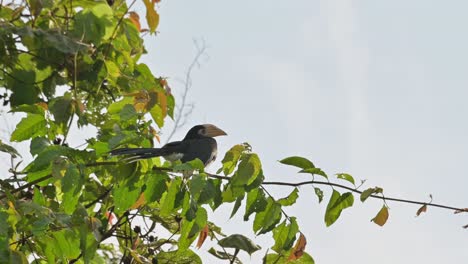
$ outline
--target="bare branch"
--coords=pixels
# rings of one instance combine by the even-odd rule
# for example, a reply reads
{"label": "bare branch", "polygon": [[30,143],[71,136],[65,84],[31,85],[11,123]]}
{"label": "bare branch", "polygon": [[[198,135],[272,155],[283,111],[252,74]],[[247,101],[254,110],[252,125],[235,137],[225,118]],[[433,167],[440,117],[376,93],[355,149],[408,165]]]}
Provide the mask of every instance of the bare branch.
{"label": "bare branch", "polygon": [[167,138],[166,143],[172,138],[176,131],[185,125],[188,118],[191,114],[194,108],[194,103],[187,103],[187,96],[189,91],[192,87],[192,74],[195,67],[200,67],[201,65],[200,60],[202,56],[206,55],[207,46],[203,40],[200,45],[197,40],[194,40],[194,44],[196,48],[196,55],[187,69],[184,80],[179,80],[184,86],[183,92],[181,96],[181,100],[180,107],[176,108],[175,119],[175,123],[173,128],[169,134]]}

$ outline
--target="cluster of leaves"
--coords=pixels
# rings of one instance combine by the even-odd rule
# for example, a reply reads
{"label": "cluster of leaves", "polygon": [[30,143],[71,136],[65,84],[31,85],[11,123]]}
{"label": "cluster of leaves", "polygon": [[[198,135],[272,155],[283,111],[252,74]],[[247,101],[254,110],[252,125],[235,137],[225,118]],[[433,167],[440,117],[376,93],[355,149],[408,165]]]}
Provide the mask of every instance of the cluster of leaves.
{"label": "cluster of leaves", "polygon": [[[145,51],[141,34],[148,31],[154,34],[159,20],[154,1],[144,0],[148,30],[142,29],[138,14],[128,10],[135,2],[128,4],[124,1],[31,1],[9,3],[0,7],[0,85],[5,91],[2,99],[12,112],[25,115],[11,135],[10,142],[29,142],[33,160],[20,170],[18,165],[11,169],[12,177],[1,181],[2,189],[0,205],[0,262],[26,263],[32,259],[37,263],[76,262],[103,262],[121,259],[127,262],[179,262],[201,263],[200,258],[189,248],[198,236],[197,246],[201,247],[206,237],[218,240],[219,248],[212,248],[208,251],[218,258],[233,262],[240,262],[237,255],[241,250],[251,254],[261,248],[245,236],[237,234],[226,237],[216,225],[208,220],[208,208],[215,210],[225,203],[235,202],[233,216],[246,198],[244,219],[255,216],[253,227],[256,234],[273,233],[276,254],[270,254],[266,259],[274,262],[299,259],[313,261],[304,251],[305,237],[293,248],[299,230],[296,220],[282,215],[282,206],[292,205],[297,197],[297,190],[287,198],[276,200],[259,188],[264,178],[259,158],[247,145],[236,145],[224,157],[222,172],[231,178],[217,178],[203,172],[203,166],[198,160],[185,164],[167,164],[155,159],[130,164],[109,160],[108,151],[120,146],[152,147],[154,139],[159,140],[157,130],[152,124],[162,127],[166,117],[173,117],[174,99],[164,79],[155,77],[146,65],[138,62]],[[99,131],[96,136],[89,138],[82,149],[68,147],[67,137],[74,124],[79,127],[94,126]],[[9,153],[13,159],[22,157],[12,146],[0,142],[0,151]],[[188,170],[199,171],[189,178],[173,175]],[[152,223],[144,229],[133,223],[138,218]],[[118,240],[118,249],[104,241],[112,237]],[[234,248],[234,253],[228,253],[227,248]]]}
{"label": "cluster of leaves", "polygon": [[[324,183],[319,181],[313,181],[316,175],[327,180],[326,185],[333,186],[332,194],[326,208],[324,219],[326,226],[330,226],[338,220],[343,210],[353,206],[354,202],[354,193],[360,194],[360,199],[362,203],[371,196],[380,194],[383,201],[383,205],[381,209],[375,217],[371,221],[381,226],[385,224],[389,216],[388,209],[383,194],[383,189],[379,187],[369,188],[363,191],[358,190],[360,186],[356,186],[355,179],[350,174],[344,173],[339,173],[335,175],[337,179],[343,180],[353,185],[354,188],[343,186],[329,182],[329,176],[324,171],[317,167],[309,160],[303,157],[293,156],[284,159],[280,161],[281,163],[299,168],[300,168],[299,173],[311,174],[313,180],[307,183],[314,185]],[[318,199],[319,203],[321,203],[324,197],[324,191],[318,187],[314,186],[315,193]],[[344,187],[350,191],[342,193],[333,188],[335,186]]]}
{"label": "cluster of leaves", "polygon": [[[219,172],[225,176],[206,174],[199,159],[183,164],[165,164],[158,158],[128,164],[108,157],[108,151],[121,146],[136,147],[152,147],[154,140],[159,141],[157,130],[163,126],[166,117],[173,117],[175,103],[165,80],[154,76],[147,65],[138,62],[145,51],[141,34],[145,32],[155,33],[159,20],[154,1],[144,0],[148,29],[143,29],[138,14],[128,10],[135,2],[128,4],[124,0],[108,1],[50,1],[31,0],[0,6],[0,85],[5,91],[2,99],[12,112],[24,115],[11,136],[11,142],[30,141],[30,150],[33,160],[20,170],[11,167],[12,177],[1,181],[0,208],[0,263],[25,263],[32,259],[37,263],[75,262],[100,263],[121,259],[126,263],[144,263],[152,261],[159,263],[201,263],[201,259],[190,247],[198,237],[197,248],[201,247],[208,236],[219,243],[207,252],[220,259],[239,263],[238,252],[243,251],[251,255],[261,248],[242,234],[224,235],[219,227],[209,220],[209,210],[214,211],[224,204],[233,203],[232,215],[243,214],[244,221],[251,221],[255,235],[270,234],[274,240],[273,251],[265,256],[265,263],[314,263],[313,258],[305,252],[306,238],[300,231],[296,218],[287,215],[283,209],[296,203],[299,191],[296,187],[288,196],[276,199],[268,193],[260,159],[247,144],[234,145],[226,154]],[[350,192],[340,193],[333,189],[325,214],[326,226],[333,225],[343,210],[353,205],[355,196]],[[67,137],[72,126],[94,126],[99,131],[96,136],[89,138],[82,149],[68,147]],[[301,173],[328,178],[327,174],[303,157],[289,157],[280,162],[299,168]],[[357,187],[349,189],[361,193],[362,202],[370,196],[382,195],[382,189],[377,187],[360,192]],[[389,216],[386,204],[372,221],[382,226]],[[0,141],[0,151],[9,153],[13,159],[22,157],[13,147]],[[355,185],[353,176],[343,173],[335,176]],[[319,202],[323,200],[323,190],[314,186]],[[117,248],[106,242],[110,237],[118,239]],[[135,223],[142,220],[146,223],[144,228]],[[189,177],[182,177],[190,171],[197,171]],[[313,180],[310,184],[321,183]]]}

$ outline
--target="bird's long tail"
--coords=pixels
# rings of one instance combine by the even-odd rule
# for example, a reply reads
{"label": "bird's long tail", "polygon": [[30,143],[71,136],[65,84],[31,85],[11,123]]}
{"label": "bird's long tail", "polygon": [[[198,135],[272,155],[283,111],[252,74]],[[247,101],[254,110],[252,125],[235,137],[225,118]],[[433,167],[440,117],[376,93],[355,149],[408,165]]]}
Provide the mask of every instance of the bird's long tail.
{"label": "bird's long tail", "polygon": [[161,150],[160,148],[118,148],[120,149],[115,149],[109,152],[111,155],[118,156],[127,156],[122,159],[122,160],[128,162],[134,162],[139,160],[144,159],[161,156],[164,155]]}

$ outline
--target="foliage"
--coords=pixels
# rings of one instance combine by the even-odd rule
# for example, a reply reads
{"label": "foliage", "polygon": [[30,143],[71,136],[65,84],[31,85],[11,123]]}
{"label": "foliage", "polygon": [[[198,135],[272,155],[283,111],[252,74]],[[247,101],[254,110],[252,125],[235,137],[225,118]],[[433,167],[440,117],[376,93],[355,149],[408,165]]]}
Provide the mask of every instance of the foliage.
{"label": "foliage", "polygon": [[[21,171],[11,167],[12,178],[1,180],[0,207],[0,263],[27,263],[28,259],[40,263],[70,262],[97,263],[111,262],[120,259],[125,263],[144,263],[153,261],[159,263],[202,263],[201,259],[191,245],[198,236],[197,248],[201,248],[207,237],[218,241],[218,246],[207,251],[215,257],[234,263],[239,263],[238,252],[243,251],[250,255],[262,249],[243,234],[224,235],[219,227],[210,220],[209,210],[215,211],[223,204],[234,203],[231,215],[242,214],[245,221],[251,221],[255,235],[268,234],[272,236],[274,244],[263,259],[267,263],[314,263],[313,258],[305,252],[306,238],[301,232],[295,217],[288,216],[282,208],[295,204],[299,196],[297,187],[286,197],[276,199],[264,188],[267,184],[259,158],[246,143],[233,146],[225,155],[220,170],[224,176],[205,173],[202,163],[195,161],[183,164],[168,164],[157,158],[131,163],[125,163],[109,157],[108,151],[120,146],[151,147],[166,119],[174,116],[175,102],[165,78],[155,77],[147,65],[138,61],[146,51],[143,44],[142,33],[155,33],[159,22],[155,1],[144,0],[145,16],[149,29],[142,29],[138,13],[129,10],[135,2],[116,1],[47,1],[31,0],[2,5],[0,11],[0,86],[6,91],[1,97],[12,113],[20,113],[24,116],[11,135],[10,142],[29,141],[32,160]],[[341,193],[333,189],[326,210],[324,222],[327,226],[332,225],[346,208],[353,206],[354,200],[353,192],[361,193],[361,201],[383,194],[379,186],[361,192],[356,188],[346,187],[350,192]],[[309,184],[324,184],[313,179],[316,175],[328,181],[332,178],[306,158],[294,156],[280,160],[284,164],[298,168],[300,173],[309,174],[313,181]],[[83,149],[70,148],[67,144],[67,137],[73,124],[79,127],[93,126],[98,130],[97,135],[88,139]],[[19,152],[9,144],[0,142],[0,151],[11,155],[12,159],[22,158]],[[388,217],[388,208],[385,204],[372,221],[379,225],[384,225]],[[341,172],[336,178],[355,185],[354,177]],[[324,191],[314,185],[314,190],[320,203],[324,197]],[[148,225],[143,229],[135,224],[136,219],[144,219]],[[192,169],[198,171],[189,177],[179,177]],[[168,235],[164,236],[156,232],[157,227],[165,230]],[[108,243],[109,238],[115,238],[117,243]]]}

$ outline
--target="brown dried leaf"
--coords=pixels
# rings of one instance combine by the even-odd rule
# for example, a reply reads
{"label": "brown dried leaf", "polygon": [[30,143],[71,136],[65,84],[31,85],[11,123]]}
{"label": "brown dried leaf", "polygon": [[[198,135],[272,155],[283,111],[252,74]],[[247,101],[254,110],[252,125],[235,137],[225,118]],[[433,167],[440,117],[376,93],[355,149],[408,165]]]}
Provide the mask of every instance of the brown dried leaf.
{"label": "brown dried leaf", "polygon": [[132,11],[130,12],[129,13],[129,18],[132,23],[136,26],[139,32],[141,32],[141,28],[140,19],[139,15],[136,12]]}
{"label": "brown dried leaf", "polygon": [[427,204],[424,204],[423,206],[418,209],[416,216],[418,216],[422,213],[427,211]]}
{"label": "brown dried leaf", "polygon": [[307,243],[305,236],[301,233],[299,238],[296,243],[288,259],[288,261],[291,261],[299,259],[303,254],[305,250],[305,247]]}
{"label": "brown dried leaf", "polygon": [[468,208],[463,208],[458,210],[457,210],[453,213],[457,214],[465,212],[468,212]]}
{"label": "brown dried leaf", "polygon": [[209,232],[209,228],[208,225],[204,225],[206,226],[201,230],[199,235],[198,240],[196,247],[199,249],[200,249],[207,237]]}

